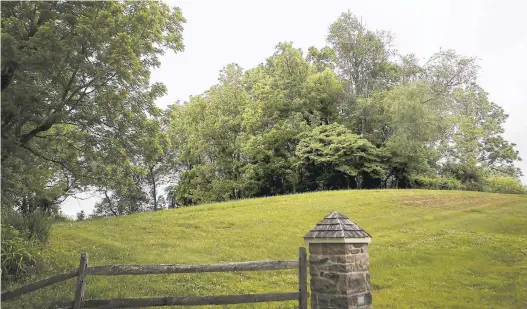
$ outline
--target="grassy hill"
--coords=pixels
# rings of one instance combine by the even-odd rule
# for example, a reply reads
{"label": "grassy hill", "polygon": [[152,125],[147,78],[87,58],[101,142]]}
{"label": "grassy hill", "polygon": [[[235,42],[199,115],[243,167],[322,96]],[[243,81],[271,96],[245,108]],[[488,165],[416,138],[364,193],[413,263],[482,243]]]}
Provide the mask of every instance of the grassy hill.
{"label": "grassy hill", "polygon": [[[77,267],[80,252],[88,252],[90,265],[122,264],[205,263],[276,259],[297,259],[298,246],[304,246],[302,236],[328,213],[336,209],[348,216],[372,235],[373,241],[370,246],[371,276],[374,308],[523,308],[527,306],[527,196],[464,192],[407,190],[370,191],[335,191],[247,200],[81,222],[69,222],[56,225],[44,255],[47,260],[49,274]],[[297,287],[296,271],[128,276],[104,277],[88,277],[86,298],[142,297],[279,292],[295,291]],[[58,286],[47,288],[24,297],[19,301],[2,304],[4,308],[38,308],[61,299],[71,300],[75,286],[72,280]],[[296,302],[238,306],[231,307],[293,308]]]}

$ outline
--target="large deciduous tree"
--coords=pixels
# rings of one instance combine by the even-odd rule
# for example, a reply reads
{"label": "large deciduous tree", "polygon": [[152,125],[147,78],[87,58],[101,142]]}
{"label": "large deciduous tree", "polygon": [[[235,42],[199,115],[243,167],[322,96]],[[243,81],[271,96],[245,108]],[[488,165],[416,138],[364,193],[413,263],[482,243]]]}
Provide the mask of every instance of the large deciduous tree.
{"label": "large deciduous tree", "polygon": [[390,32],[382,31],[375,32],[366,28],[362,21],[358,19],[355,15],[348,11],[342,14],[330,27],[327,41],[336,54],[336,58],[337,70],[341,78],[346,81],[348,91],[354,95],[366,97],[374,90],[384,87],[389,81],[389,72],[392,66],[390,62],[391,57],[394,56],[395,52],[392,46],[393,37]]}
{"label": "large deciduous tree", "polygon": [[514,166],[515,162],[521,160],[519,153],[515,148],[516,145],[505,140],[502,135],[504,132],[503,125],[508,116],[501,107],[489,101],[487,94],[481,87],[472,84],[466,87],[455,89],[453,93],[453,101],[451,122],[452,126],[449,136],[446,156],[447,160],[443,168],[443,172],[448,175],[452,175],[466,182],[481,183],[481,178],[489,175],[498,176],[509,176],[515,178],[521,175],[520,170]]}
{"label": "large deciduous tree", "polygon": [[162,2],[86,1],[24,2],[26,1],[2,3],[2,101],[2,200],[13,206],[19,206],[24,198],[34,195],[46,196],[51,202],[81,186],[116,187],[133,182],[133,145],[139,143],[135,133],[150,128],[150,122],[161,114],[155,103],[155,99],[164,94],[166,88],[160,84],[150,84],[150,71],[159,65],[159,57],[165,50],[182,51],[182,25],[185,21],[179,9],[169,7]]}
{"label": "large deciduous tree", "polygon": [[367,140],[355,134],[340,124],[318,126],[308,132],[302,133],[296,151],[298,159],[296,165],[302,177],[302,186],[306,191],[336,189],[371,188],[371,179],[381,179],[386,173],[386,169],[383,163],[383,153]]}

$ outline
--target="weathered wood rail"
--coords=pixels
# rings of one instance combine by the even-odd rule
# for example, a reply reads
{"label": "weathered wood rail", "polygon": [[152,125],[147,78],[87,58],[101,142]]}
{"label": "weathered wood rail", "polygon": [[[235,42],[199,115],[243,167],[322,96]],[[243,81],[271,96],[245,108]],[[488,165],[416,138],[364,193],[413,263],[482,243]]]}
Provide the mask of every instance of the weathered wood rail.
{"label": "weathered wood rail", "polygon": [[120,265],[100,266],[90,267],[86,270],[88,275],[102,275],[106,276],[123,275],[167,274],[190,273],[213,272],[255,271],[272,270],[278,270],[293,269],[298,267],[298,261],[276,260],[270,260],[266,261],[258,261],[242,262],[218,264],[171,264],[149,265]]}
{"label": "weathered wood rail", "polygon": [[26,285],[11,291],[2,292],[1,297],[1,301],[6,301],[17,297],[43,288],[48,286],[68,280],[77,276],[77,270],[73,270],[69,272],[57,275]]}
{"label": "weathered wood rail", "polygon": [[[82,308],[96,308],[100,309],[121,308],[131,308],[155,306],[186,305],[184,306],[205,305],[221,305],[230,304],[253,303],[261,302],[284,301],[298,300],[299,296],[299,292],[291,292],[287,293],[254,294],[236,295],[206,296],[173,297],[153,298],[140,298],[118,299],[99,299],[82,301],[80,304]],[[63,309],[68,309],[73,308],[74,303],[73,302],[68,306],[64,307]]]}
{"label": "weathered wood rail", "polygon": [[[299,309],[307,309],[308,292],[307,287],[307,261],[305,248],[299,247],[299,260],[273,260],[215,264],[172,264],[150,265],[115,265],[88,267],[88,254],[81,254],[79,269],[61,274],[33,283],[24,286],[14,290],[2,292],[1,301],[7,301],[17,297],[72,278],[77,277],[74,301],[64,304],[68,308],[78,309],[87,308],[109,309],[114,308],[132,308],[152,306],[183,305],[187,306],[204,305],[218,305],[299,300]],[[106,276],[127,275],[168,274],[214,272],[258,271],[294,269],[298,268],[299,287],[297,292],[231,295],[147,298],[109,299],[96,299],[84,300],[85,280],[87,275],[102,275]]]}

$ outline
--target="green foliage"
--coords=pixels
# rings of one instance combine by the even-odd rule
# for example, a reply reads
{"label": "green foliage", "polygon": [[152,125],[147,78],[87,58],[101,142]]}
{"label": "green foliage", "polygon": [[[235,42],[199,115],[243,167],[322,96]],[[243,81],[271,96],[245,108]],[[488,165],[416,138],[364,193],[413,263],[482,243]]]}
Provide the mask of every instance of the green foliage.
{"label": "green foliage", "polygon": [[391,35],[386,32],[373,32],[367,29],[350,13],[345,13],[331,26],[328,41],[333,48],[310,48],[306,57],[289,42],[278,44],[275,52],[265,63],[246,71],[235,65],[228,65],[220,74],[219,83],[182,106],[173,106],[169,130],[174,151],[178,184],[172,186],[171,197],[181,205],[193,205],[207,202],[326,189],[357,188],[412,188],[417,177],[433,174],[456,179],[443,184],[418,184],[427,187],[442,187],[482,191],[484,179],[492,175],[519,175],[513,164],[520,159],[514,145],[505,141],[501,135],[506,116],[500,107],[488,101],[485,92],[474,83],[477,65],[473,59],[461,56],[450,50],[438,52],[422,65],[414,55],[397,55],[391,48]]}
{"label": "green foliage", "polygon": [[47,214],[40,211],[36,211],[28,214],[21,214],[17,212],[11,211],[4,211],[2,214],[2,222],[9,226],[17,230],[22,232],[27,239],[39,241],[40,243],[44,243],[47,241],[51,227],[53,223],[54,219]]}
{"label": "green foliage", "polygon": [[[344,13],[330,26],[326,48],[310,47],[306,56],[290,42],[278,43],[273,54],[261,64],[246,71],[234,63],[221,70],[217,85],[181,104],[175,104],[164,112],[156,106],[156,100],[167,92],[163,84],[150,82],[150,72],[161,64],[159,58],[166,51],[183,51],[182,35],[184,20],[180,10],[156,1],[34,2],[7,2],[2,4],[1,56],[2,162],[2,280],[15,280],[39,261],[39,250],[48,237],[51,221],[61,218],[58,205],[67,196],[90,189],[104,195],[89,218],[128,215],[151,210],[180,206],[300,192],[349,188],[411,188],[526,193],[517,181],[520,171],[514,165],[520,158],[515,146],[503,138],[503,126],[508,116],[476,82],[477,62],[452,50],[441,50],[422,64],[414,54],[400,55],[393,49],[391,32],[370,30],[351,12]],[[105,240],[101,255],[122,258],[142,256],[138,244],[123,245],[111,232],[120,230],[125,237],[152,227],[151,221],[123,229],[107,219],[77,223],[65,222],[58,230],[59,239],[81,226],[95,225],[94,238],[82,237],[93,247]],[[412,201],[405,198],[388,210],[384,204],[365,205],[372,213],[397,211],[378,224],[385,229],[388,223],[408,220],[408,215],[425,216],[417,209],[397,212]],[[202,248],[226,241],[233,245],[229,235],[233,222],[223,225],[226,214],[220,213],[214,221]],[[192,236],[194,215],[178,223],[167,220],[178,244]],[[298,210],[298,219],[316,202],[292,198],[293,202],[275,209],[282,219]],[[394,269],[402,264],[400,255],[395,259],[389,245],[378,260]],[[253,234],[283,239],[280,228],[257,225]],[[467,194],[475,203],[464,204],[464,196],[455,206],[459,215],[463,206],[480,207],[476,193]],[[465,245],[474,239],[474,231],[459,232],[449,229]],[[516,235],[525,222],[505,221],[492,228],[492,232],[508,223],[520,227],[510,233]],[[424,260],[437,248],[422,245],[423,253],[414,258]],[[247,249],[240,247],[236,254],[219,252],[219,258],[236,258]],[[395,288],[384,296],[392,302],[404,292]],[[414,244],[419,242],[403,232],[394,239]],[[465,250],[488,256],[500,248],[482,252],[481,246]],[[340,194],[335,204],[345,208],[352,204]],[[413,278],[404,282],[414,290],[424,284]],[[466,223],[453,216],[451,225],[464,230]],[[327,213],[325,195],[323,203],[315,208],[321,216]],[[51,250],[55,255],[64,255],[66,250],[53,247],[65,245],[54,243]],[[444,217],[453,215],[449,209],[435,229],[444,232]],[[445,259],[433,269],[443,270],[453,262]],[[518,200],[500,197],[496,202],[514,205]],[[250,217],[240,211],[228,216],[239,216],[237,223]],[[166,200],[159,188],[170,183]],[[107,291],[113,282],[107,281],[97,291]],[[408,306],[433,306],[416,301]],[[122,222],[135,222],[137,216],[131,216]],[[196,259],[191,247],[186,257]],[[352,206],[354,214],[366,209]],[[84,242],[63,242],[76,247]],[[438,241],[440,255],[446,245]],[[77,217],[80,222],[87,216],[82,212]],[[438,235],[426,235],[434,243]],[[467,294],[458,297],[466,304]],[[484,288],[495,292],[495,285]],[[284,282],[276,279],[270,286]],[[471,262],[474,256],[462,256]],[[243,223],[254,228],[254,222]],[[382,203],[395,203],[391,198]],[[469,265],[481,270],[481,265]]]}
{"label": "green foliage", "polygon": [[297,191],[298,176],[293,165],[296,161],[295,150],[300,134],[313,126],[338,122],[338,106],[343,93],[342,84],[333,72],[327,68],[317,67],[304,59],[300,50],[294,48],[291,43],[279,43],[276,48],[275,54],[267,59],[266,63],[246,72],[236,64],[228,65],[220,73],[219,83],[201,95],[192,97],[188,103],[182,106],[173,106],[169,132],[176,156],[178,184],[172,187],[171,195],[178,204],[184,205],[249,197],[282,194]]}
{"label": "green foliage", "polygon": [[6,224],[2,224],[1,233],[2,238],[1,243],[1,259],[2,281],[3,283],[19,279],[26,274],[28,268],[35,265],[37,261],[36,258],[40,244],[37,240],[29,238],[22,232],[13,227]]}
{"label": "green foliage", "polygon": [[416,188],[436,190],[461,190],[464,188],[462,183],[458,179],[449,177],[436,177],[418,176],[413,179],[413,186]]}
{"label": "green foliage", "polygon": [[499,193],[508,194],[527,194],[527,189],[522,186],[518,179],[512,177],[498,176],[493,176],[495,177],[490,177],[485,180],[483,188],[487,192]]}
{"label": "green foliage", "polygon": [[30,197],[45,198],[54,203],[62,197],[90,186],[118,191],[134,182],[132,170],[139,164],[144,164],[136,156],[141,155],[149,161],[153,160],[152,151],[144,147],[157,149],[156,142],[145,144],[139,132],[152,132],[151,120],[161,115],[154,100],[167,91],[161,83],[149,84],[150,71],[159,66],[159,56],[164,53],[162,47],[177,52],[182,50],[182,25],[185,21],[178,8],[172,8],[161,2],[40,2],[8,2],[2,8],[2,200],[13,207],[20,207],[24,199]]}
{"label": "green foliage", "polygon": [[443,96],[451,93],[452,91],[461,89],[474,84],[477,76],[478,66],[475,58],[471,58],[458,55],[454,50],[441,50],[433,55],[424,65],[422,71],[422,79],[427,82],[438,96]]}
{"label": "green foliage", "polygon": [[489,101],[486,92],[478,86],[473,85],[464,89],[455,89],[453,96],[454,103],[453,124],[457,129],[451,135],[451,140],[448,142],[456,146],[448,148],[448,155],[455,160],[456,164],[463,166],[463,169],[475,169],[477,168],[485,170],[489,173],[515,177],[519,176],[519,172],[514,166],[514,162],[520,160],[518,151],[514,149],[515,145],[508,142],[500,135],[504,132],[503,125],[508,116],[504,112],[503,108]]}
{"label": "green foliage", "polygon": [[365,182],[364,175],[380,180],[386,172],[382,162],[382,153],[366,139],[361,138],[340,124],[333,124],[315,127],[311,132],[306,132],[300,135],[300,139],[296,151],[298,159],[297,167],[305,178],[303,185],[309,190],[339,189],[346,188],[372,188],[371,184]]}
{"label": "green foliage", "polygon": [[40,211],[36,211],[28,214],[24,214],[6,209],[2,213],[2,282],[9,282],[22,278],[31,266],[35,266],[40,259],[39,257],[41,246],[47,242],[53,220],[49,215]]}
{"label": "green foliage", "polygon": [[[93,190],[105,197],[96,204],[92,217],[118,216],[163,209],[167,200],[169,207],[326,189],[357,188],[409,188],[413,186],[483,191],[488,177],[518,177],[521,173],[514,165],[520,158],[515,146],[503,138],[503,125],[507,118],[502,108],[489,100],[485,91],[476,84],[477,62],[452,50],[440,50],[422,64],[415,54],[398,54],[392,45],[393,37],[389,31],[372,31],[349,11],[342,14],[329,28],[326,47],[309,47],[306,55],[291,42],[277,43],[274,53],[258,66],[245,70],[236,64],[229,64],[220,71],[218,83],[203,93],[163,111],[154,102],[167,91],[163,84],[150,82],[150,72],[160,65],[159,58],[165,51],[183,51],[182,32],[185,21],[178,8],[171,8],[162,2],[39,2],[6,2],[2,15],[2,205],[26,215],[38,210],[57,216],[59,203],[66,197],[77,192]],[[169,184],[167,199],[159,190]],[[429,179],[426,175],[440,175],[441,180]]]}
{"label": "green foliage", "polygon": [[347,88],[351,94],[358,96],[367,97],[371,92],[385,88],[391,83],[389,71],[392,69],[388,59],[394,54],[392,46],[393,37],[391,33],[383,31],[374,32],[366,28],[363,24],[355,15],[348,11],[342,14],[330,27],[327,41],[335,52],[336,56],[336,62],[339,75],[347,84]]}
{"label": "green foliage", "polygon": [[310,62],[314,67],[317,72],[322,72],[328,68],[332,72],[335,68],[336,55],[334,50],[328,47],[325,47],[319,50],[315,47],[310,47],[308,50],[308,54],[306,60]]}
{"label": "green foliage", "polygon": [[[14,1],[2,4],[1,17],[2,56],[1,61],[1,82],[2,237],[2,278],[15,279],[36,261],[34,250],[46,241],[52,218],[59,218],[59,204],[69,195],[89,189],[108,192],[129,208],[131,204],[140,204],[140,209],[157,209],[157,187],[163,175],[162,168],[169,143],[162,127],[162,113],[154,101],[166,92],[164,85],[150,82],[150,71],[160,65],[159,57],[167,51],[179,52],[183,50],[182,35],[184,19],[180,10],[156,1],[135,2],[117,1],[98,2],[38,1],[30,2]],[[112,208],[100,211],[108,213],[116,210]]]}

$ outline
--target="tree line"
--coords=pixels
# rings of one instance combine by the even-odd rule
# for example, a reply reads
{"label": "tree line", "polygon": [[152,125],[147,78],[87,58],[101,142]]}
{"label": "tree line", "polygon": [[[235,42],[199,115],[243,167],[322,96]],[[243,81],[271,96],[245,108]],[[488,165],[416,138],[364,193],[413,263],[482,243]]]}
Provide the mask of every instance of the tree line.
{"label": "tree line", "polygon": [[[388,31],[373,31],[360,22],[351,12],[344,12],[329,28],[326,47],[312,47],[305,53],[290,42],[278,43],[273,54],[256,67],[245,69],[230,63],[220,72],[217,84],[183,103],[178,102],[163,110],[156,105],[156,100],[167,92],[164,84],[150,82],[150,72],[160,66],[159,56],[166,52],[183,52],[183,27],[185,20],[179,8],[172,8],[161,2],[132,2],[114,1],[96,2],[7,2],[2,5],[2,58],[1,62],[2,122],[2,245],[32,247],[37,236],[35,225],[44,224],[44,217],[60,218],[59,205],[66,197],[92,190],[103,196],[89,217],[116,216],[151,210],[254,197],[322,190],[392,188],[459,189],[511,193],[525,193],[518,179],[522,172],[513,164],[521,159],[514,145],[503,138],[503,125],[507,118],[503,108],[489,100],[486,92],[477,83],[478,61],[449,50],[440,50],[424,62],[412,54],[401,54],[393,47],[393,35]],[[31,265],[31,254],[2,252],[2,277],[22,271],[18,260]]]}
{"label": "tree line", "polygon": [[503,138],[503,124],[507,118],[503,108],[489,100],[486,92],[477,83],[478,66],[475,59],[462,56],[451,50],[441,50],[422,63],[414,54],[400,54],[394,48],[391,32],[368,30],[353,13],[345,12],[330,26],[327,38],[328,46],[321,48],[311,47],[305,55],[290,42],[278,43],[274,54],[257,67],[245,70],[236,64],[227,65],[220,73],[218,83],[200,95],[192,96],[188,102],[171,106],[166,132],[172,145],[167,152],[166,162],[173,165],[173,169],[163,168],[178,179],[169,189],[168,196],[177,205],[191,205],[235,199],[321,190],[397,188],[426,188],[495,191],[497,186],[506,193],[520,193],[524,191],[519,182],[520,170],[513,165],[520,157],[514,145]]}

